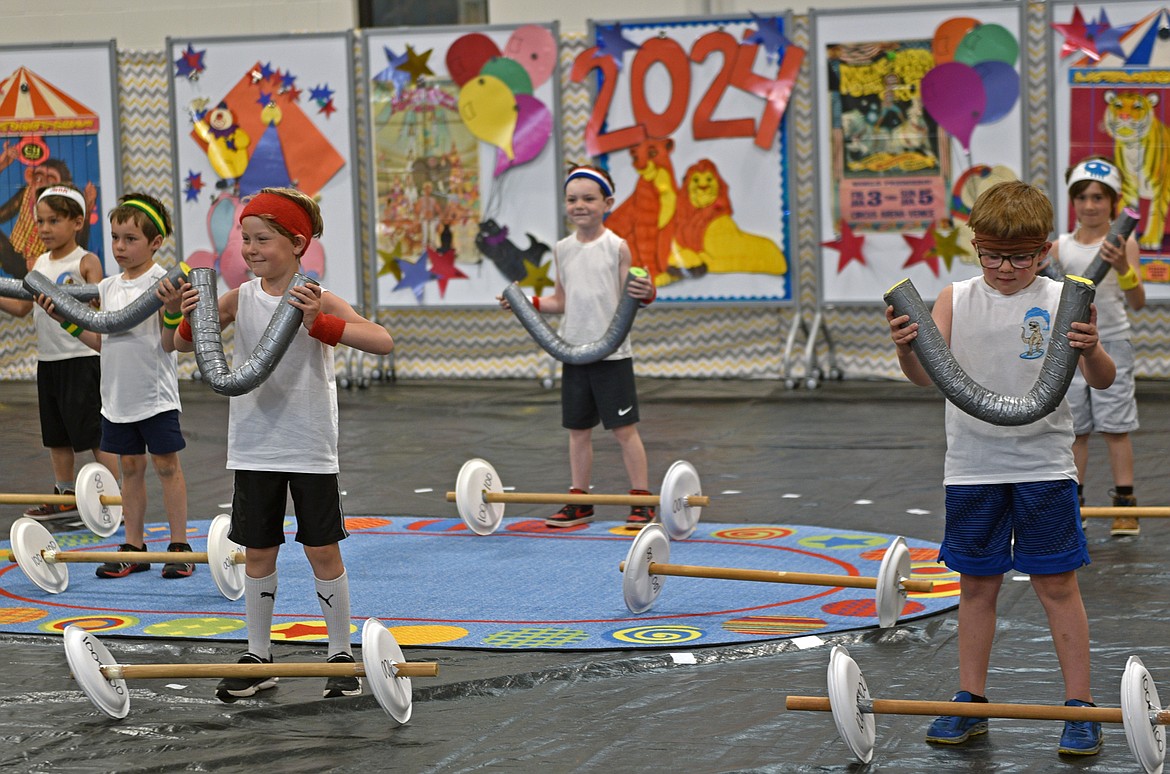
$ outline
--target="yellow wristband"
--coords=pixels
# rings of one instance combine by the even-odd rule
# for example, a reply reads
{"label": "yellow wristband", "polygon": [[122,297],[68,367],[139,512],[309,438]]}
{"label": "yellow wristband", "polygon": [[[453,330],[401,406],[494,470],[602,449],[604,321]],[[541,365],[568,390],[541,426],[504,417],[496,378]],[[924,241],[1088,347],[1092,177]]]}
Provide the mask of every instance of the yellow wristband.
{"label": "yellow wristband", "polygon": [[1140,278],[1131,266],[1126,273],[1119,276],[1118,281],[1120,287],[1124,292],[1137,287],[1141,284]]}
{"label": "yellow wristband", "polygon": [[181,314],[172,315],[164,310],[163,315],[163,326],[171,330],[177,328],[183,319],[183,315]]}
{"label": "yellow wristband", "polygon": [[83,332],[83,329],[73,323],[66,321],[62,321],[60,324],[63,330],[64,330],[74,337],[80,337]]}

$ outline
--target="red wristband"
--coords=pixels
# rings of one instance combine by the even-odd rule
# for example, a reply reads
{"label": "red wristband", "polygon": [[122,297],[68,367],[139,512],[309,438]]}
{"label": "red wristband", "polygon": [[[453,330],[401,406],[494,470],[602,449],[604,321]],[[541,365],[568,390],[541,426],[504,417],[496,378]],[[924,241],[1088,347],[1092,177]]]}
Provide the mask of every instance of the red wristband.
{"label": "red wristband", "polygon": [[532,304],[534,308],[538,311],[540,310],[540,296],[532,296]]}
{"label": "red wristband", "polygon": [[185,316],[176,329],[177,334],[182,338],[188,342],[193,342],[193,332],[188,320]]}
{"label": "red wristband", "polygon": [[657,289],[655,285],[652,290],[652,294],[650,298],[646,299],[642,299],[641,304],[642,308],[648,306],[656,299],[657,293]]}
{"label": "red wristband", "polygon": [[308,332],[310,336],[317,339],[330,346],[336,346],[342,337],[346,324],[342,318],[326,313],[319,313]]}

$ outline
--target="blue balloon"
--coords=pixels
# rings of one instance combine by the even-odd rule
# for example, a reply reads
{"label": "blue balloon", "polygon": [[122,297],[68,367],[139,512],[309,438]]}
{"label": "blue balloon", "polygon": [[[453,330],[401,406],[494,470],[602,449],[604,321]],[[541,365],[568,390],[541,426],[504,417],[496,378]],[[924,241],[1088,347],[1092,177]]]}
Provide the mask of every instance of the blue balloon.
{"label": "blue balloon", "polygon": [[978,63],[972,66],[982,81],[986,97],[986,105],[982,117],[978,120],[978,124],[989,124],[999,121],[1009,113],[1015,105],[1020,95],[1020,81],[1019,74],[1013,66],[1005,62],[992,60]]}

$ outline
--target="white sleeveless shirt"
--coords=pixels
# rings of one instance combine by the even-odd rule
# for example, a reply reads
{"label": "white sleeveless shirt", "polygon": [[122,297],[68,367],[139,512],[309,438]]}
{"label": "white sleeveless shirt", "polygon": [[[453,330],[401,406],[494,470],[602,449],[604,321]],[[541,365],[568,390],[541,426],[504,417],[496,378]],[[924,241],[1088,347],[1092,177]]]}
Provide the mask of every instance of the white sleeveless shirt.
{"label": "white sleeveless shirt", "polygon": [[[1053,336],[1063,336],[1068,332],[1051,330],[1063,284],[1038,276],[1029,286],[1012,295],[1001,294],[979,277],[953,283],[953,310],[950,350],[963,370],[985,388],[1002,395],[1023,396],[1034,386]],[[1028,425],[1004,428],[980,420],[946,402],[947,451],[945,461],[944,484],[962,484],[1015,483],[1077,478],[1072,452],[1073,433],[1071,411],[1064,398],[1054,412]]]}
{"label": "white sleeveless shirt", "polygon": [[[258,387],[250,392],[230,399],[227,470],[239,470],[316,473],[338,473],[338,417],[333,348],[309,336],[302,324],[273,373]],[[240,286],[234,336],[233,368],[245,362],[254,349],[281,301],[281,297],[269,295],[261,287],[261,279],[253,279]]]}
{"label": "white sleeveless shirt", "polygon": [[[177,372],[177,353],[163,351],[160,336],[160,323],[157,312],[128,331],[106,334],[102,338],[102,368],[101,381],[102,415],[112,422],[119,423],[135,422],[172,410],[181,410]],[[116,311],[124,308],[145,293],[152,292],[152,287],[168,272],[159,265],[155,264],[136,279],[127,279],[121,274],[103,279],[98,285],[103,310]]]}
{"label": "white sleeveless shirt", "polygon": [[[1117,273],[1111,266],[1106,276],[1097,287],[1094,299],[1097,309],[1097,324],[1100,341],[1127,340],[1131,338],[1131,328],[1125,305],[1124,294],[1119,285]],[[1082,244],[1075,239],[1073,234],[1063,234],[1059,237],[1058,246],[1059,263],[1064,273],[1082,276],[1100,249],[1100,243],[1089,245]]]}
{"label": "white sleeveless shirt", "polygon": [[[87,356],[99,356],[98,352],[90,348],[62,328],[60,323],[54,320],[38,305],[34,303],[33,309],[35,326],[37,335],[37,360],[45,362],[58,361]],[[52,259],[50,251],[40,254],[32,269],[44,275],[58,285],[85,284],[80,268],[81,260],[89,252],[79,246],[72,252],[61,259]]]}
{"label": "white sleeveless shirt", "polygon": [[[559,332],[562,339],[569,344],[588,344],[601,338],[609,328],[623,294],[625,280],[620,271],[620,247],[624,241],[610,230],[604,229],[600,237],[584,244],[574,234],[559,241],[555,251],[558,279],[565,293],[565,309]],[[604,360],[617,360],[633,357],[628,335],[612,354]]]}

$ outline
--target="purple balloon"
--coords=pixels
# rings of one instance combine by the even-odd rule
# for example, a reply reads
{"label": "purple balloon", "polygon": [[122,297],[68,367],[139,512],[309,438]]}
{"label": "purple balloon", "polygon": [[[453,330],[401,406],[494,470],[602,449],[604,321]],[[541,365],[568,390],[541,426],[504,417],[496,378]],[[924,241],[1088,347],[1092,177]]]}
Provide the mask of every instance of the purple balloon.
{"label": "purple balloon", "polygon": [[921,82],[922,105],[935,121],[959,141],[965,150],[970,151],[970,135],[983,116],[987,103],[987,95],[978,72],[968,65],[953,61],[938,65],[926,73]]}
{"label": "purple balloon", "polygon": [[974,70],[980,75],[986,97],[986,104],[983,115],[978,123],[989,124],[1000,120],[1006,116],[1014,106],[1019,96],[1020,88],[1019,74],[1011,64],[999,61],[985,61],[973,65]]}
{"label": "purple balloon", "polygon": [[552,116],[547,107],[538,99],[530,95],[516,93],[517,120],[512,139],[514,157],[510,160],[502,149],[498,149],[494,175],[498,176],[508,169],[534,159],[543,149],[551,135],[552,127]]}

